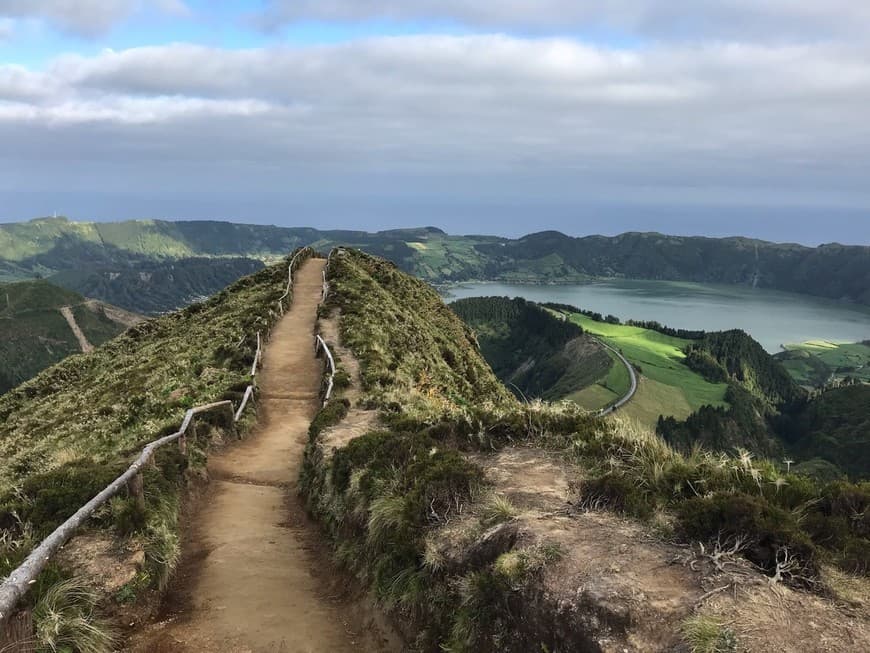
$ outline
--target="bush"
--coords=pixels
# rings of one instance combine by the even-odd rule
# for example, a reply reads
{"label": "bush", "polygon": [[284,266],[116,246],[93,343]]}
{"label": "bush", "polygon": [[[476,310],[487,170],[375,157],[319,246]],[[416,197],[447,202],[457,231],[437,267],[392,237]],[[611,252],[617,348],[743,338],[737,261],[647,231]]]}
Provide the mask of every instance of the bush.
{"label": "bush", "polygon": [[743,494],[717,493],[709,497],[696,497],[680,503],[676,508],[678,533],[690,540],[706,541],[721,537],[749,537],[749,543],[745,553],[748,559],[769,573],[775,571],[778,551],[785,548],[803,564],[805,573],[817,574],[816,549],[809,537],[800,529],[792,513],[770,504],[762,498]]}
{"label": "bush", "polygon": [[589,508],[606,508],[643,519],[647,519],[651,517],[655,509],[654,501],[625,475],[608,474],[597,478],[581,482],[580,488],[582,504]]}

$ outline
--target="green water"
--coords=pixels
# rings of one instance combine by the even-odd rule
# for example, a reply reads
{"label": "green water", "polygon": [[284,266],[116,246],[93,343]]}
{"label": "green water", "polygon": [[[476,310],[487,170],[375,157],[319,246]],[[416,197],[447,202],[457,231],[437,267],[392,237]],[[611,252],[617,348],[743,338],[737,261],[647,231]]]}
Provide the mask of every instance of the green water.
{"label": "green water", "polygon": [[856,342],[870,339],[870,308],[802,295],[734,286],[658,281],[606,280],[576,285],[520,285],[496,283],[474,283],[450,287],[448,300],[478,296],[519,296],[532,301],[565,303],[605,314],[612,314],[622,319],[652,320],[677,328],[712,330],[744,329],[772,353],[780,351],[782,344],[818,339],[847,342]]}

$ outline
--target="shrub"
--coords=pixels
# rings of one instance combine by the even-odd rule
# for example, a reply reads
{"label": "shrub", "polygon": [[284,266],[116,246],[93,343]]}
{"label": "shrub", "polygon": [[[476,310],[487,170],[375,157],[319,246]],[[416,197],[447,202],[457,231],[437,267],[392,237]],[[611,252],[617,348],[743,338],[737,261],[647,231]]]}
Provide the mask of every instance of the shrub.
{"label": "shrub", "polygon": [[719,537],[749,537],[750,541],[745,556],[765,571],[772,572],[776,569],[777,554],[786,547],[792,556],[798,558],[803,565],[805,573],[818,574],[815,547],[808,537],[799,527],[793,514],[770,504],[762,498],[741,493],[716,493],[709,497],[696,497],[680,503],[676,508],[678,533],[691,540],[707,541]]}
{"label": "shrub", "polygon": [[585,481],[580,484],[581,502],[586,508],[606,508],[643,519],[647,519],[651,517],[655,509],[655,504],[649,495],[643,491],[627,476],[618,474],[607,474],[598,478]]}

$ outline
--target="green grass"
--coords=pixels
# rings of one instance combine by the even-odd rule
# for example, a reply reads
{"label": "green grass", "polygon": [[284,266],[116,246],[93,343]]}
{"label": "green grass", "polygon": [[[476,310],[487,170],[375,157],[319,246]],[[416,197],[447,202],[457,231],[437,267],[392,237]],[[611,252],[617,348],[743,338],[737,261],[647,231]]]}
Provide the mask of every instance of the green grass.
{"label": "green grass", "polygon": [[[60,484],[74,468],[91,465],[110,467],[125,463],[144,444],[176,429],[188,407],[225,398],[238,400],[247,384],[258,330],[266,335],[275,316],[271,312],[286,283],[286,264],[281,264],[242,280],[202,304],[196,304],[174,314],[141,323],[87,355],[74,355],[0,397],[0,507],[36,476],[44,479],[46,488]],[[34,523],[37,531],[46,524]]]}
{"label": "green grass", "polygon": [[[631,363],[640,369],[643,376],[654,382],[625,408],[647,423],[652,423],[649,417],[655,412],[654,405],[658,401],[660,414],[686,417],[685,405],[693,411],[704,405],[726,406],[725,395],[727,383],[710,383],[683,363],[685,356],[683,350],[692,341],[666,335],[645,328],[599,322],[581,314],[571,314],[570,319],[581,326],[587,332],[600,338],[605,342],[620,350]],[[628,390],[629,384],[627,372],[622,364],[613,367],[605,380],[599,383],[621,396]],[[646,401],[646,405],[632,408],[634,401]],[[584,400],[594,398],[594,393],[586,393]],[[672,391],[660,386],[669,386]]]}
{"label": "green grass", "polygon": [[565,398],[588,410],[596,410],[615,402],[621,397],[600,384],[596,383],[566,396]]}
{"label": "green grass", "polygon": [[514,405],[514,399],[499,381],[479,353],[471,331],[443,302],[438,294],[428,285],[399,271],[394,264],[349,249],[332,256],[329,273],[331,288],[326,310],[341,309],[341,339],[360,360],[362,367],[362,383],[368,405],[390,411],[432,416],[453,412],[474,404]]}
{"label": "green grass", "polygon": [[801,343],[784,345],[787,353],[777,356],[795,380],[804,385],[817,385],[826,380],[825,371],[836,378],[842,378],[848,376],[870,382],[870,346],[863,343],[844,343],[817,340]]}
{"label": "green grass", "polygon": [[70,306],[77,322],[90,344],[99,345],[122,332],[126,327],[110,320],[100,308],[86,305],[82,296],[42,280],[0,284],[0,390],[0,394],[31,378],[45,368],[81,351],[80,345],[59,310],[62,306]]}

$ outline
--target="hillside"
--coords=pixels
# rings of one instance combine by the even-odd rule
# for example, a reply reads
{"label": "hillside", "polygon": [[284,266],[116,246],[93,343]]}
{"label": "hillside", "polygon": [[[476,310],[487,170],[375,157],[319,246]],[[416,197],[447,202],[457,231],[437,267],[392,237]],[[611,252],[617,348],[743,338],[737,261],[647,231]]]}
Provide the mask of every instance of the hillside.
{"label": "hillside", "polygon": [[149,315],[155,315],[176,310],[196,301],[200,301],[224,288],[241,277],[255,273],[265,267],[261,261],[245,258],[185,258],[161,262],[143,262],[132,267],[96,268],[58,272],[50,277],[51,281],[90,297],[95,297],[126,309]]}
{"label": "hillside", "polygon": [[856,385],[847,387],[831,389],[823,392],[789,416],[787,421],[780,430],[786,436],[790,454],[799,464],[822,460],[835,466],[834,473],[844,473],[855,479],[870,479],[870,385]]}
{"label": "hillside", "polygon": [[524,397],[549,399],[560,399],[579,391],[604,378],[615,364],[605,348],[584,334],[582,328],[555,316],[541,307],[520,298],[513,299],[489,297],[466,299],[451,303],[450,307],[463,321],[474,329],[483,355],[501,381]]}
{"label": "hillside", "polygon": [[[751,643],[756,650],[789,650],[794,641],[807,650],[847,651],[870,644],[869,616],[855,601],[842,609],[821,596],[826,592],[847,601],[829,578],[829,564],[849,571],[842,578],[863,587],[870,552],[865,524],[848,521],[853,509],[870,505],[867,488],[845,484],[821,485],[765,460],[695,450],[688,456],[674,451],[656,436],[617,419],[597,419],[567,405],[516,402],[496,383],[462,324],[438,302],[435,293],[389,264],[348,249],[332,253],[328,269],[330,296],[321,312],[320,329],[338,356],[340,390],[312,422],[301,485],[310,510],[332,539],[337,557],[375,597],[408,637],[411,651],[621,651],[684,650],[688,647]],[[806,624],[826,623],[824,637]],[[776,608],[768,607],[772,590],[777,592]],[[795,626],[783,630],[783,617]],[[707,634],[699,640],[695,625]]]}
{"label": "hillside", "polygon": [[855,379],[865,382],[870,382],[870,341],[859,343],[837,343],[817,340],[802,343],[785,345],[785,351],[779,353],[774,356],[788,371],[797,382],[805,386],[822,387],[833,381],[841,381],[845,379]]}
{"label": "hillside", "polygon": [[[85,355],[71,356],[0,397],[0,578],[17,566],[39,540],[117,477],[146,443],[177,430],[187,408],[224,399],[239,402],[249,382],[259,332],[265,336],[276,317],[275,308],[287,285],[287,261],[240,280],[201,304],[193,304],[182,311],[140,323]],[[166,585],[180,557],[179,509],[184,489],[200,481],[210,447],[247,429],[253,420],[249,412],[236,424],[228,423],[224,414],[200,416],[195,433],[189,433],[186,457],[175,447],[161,448],[143,473],[146,502],[140,504],[132,494],[122,493],[97,512],[80,539],[72,542],[44,571],[27,596],[27,603],[63,601],[60,614],[37,613],[37,630],[45,646],[46,628],[60,628],[57,637],[85,638],[98,652],[111,650],[101,620],[106,614],[129,624]],[[87,574],[85,588],[68,579],[75,574]]]}
{"label": "hillside", "polygon": [[27,222],[0,225],[0,279],[11,280],[66,271],[130,269],[149,261],[204,257],[248,257],[267,262],[298,246],[309,245],[322,249],[337,245],[353,246],[394,261],[400,268],[435,284],[473,279],[536,282],[570,282],[596,277],[617,277],[734,284],[809,294],[870,305],[870,247],[829,245],[814,248],[739,238],[709,238],[670,236],[653,233],[629,233],[613,237],[594,236],[572,237],[556,232],[542,232],[514,240],[491,236],[452,236],[434,228],[393,230],[374,233],[222,223],[146,220],[109,223],[70,222],[62,218],[44,218]]}
{"label": "hillside", "polygon": [[87,300],[81,295],[43,280],[0,284],[0,374],[0,394],[33,377],[39,372],[73,354],[81,353],[114,337],[142,319],[138,316],[94,300]]}

